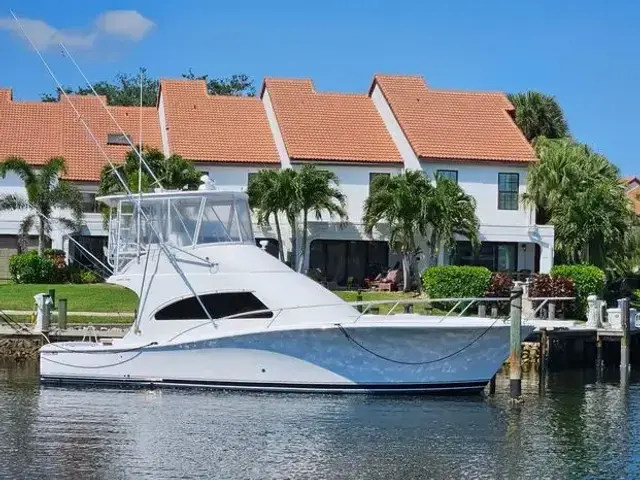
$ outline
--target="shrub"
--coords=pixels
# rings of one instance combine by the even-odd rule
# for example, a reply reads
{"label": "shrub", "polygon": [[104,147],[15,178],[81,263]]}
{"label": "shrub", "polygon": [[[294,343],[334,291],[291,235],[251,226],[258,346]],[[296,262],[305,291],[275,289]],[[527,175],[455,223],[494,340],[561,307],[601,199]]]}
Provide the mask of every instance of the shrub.
{"label": "shrub", "polygon": [[49,281],[51,283],[62,283],[68,281],[69,277],[68,267],[66,261],[66,254],[63,250],[55,249],[45,249],[43,253],[43,257],[52,260],[54,268],[53,271],[52,276]]}
{"label": "shrub", "polygon": [[29,251],[29,252],[13,255],[10,259],[9,266],[9,270],[12,280],[16,283],[56,283],[52,280],[59,274],[54,262],[51,258],[40,257],[36,251]]}
{"label": "shrub", "polygon": [[102,280],[98,275],[91,271],[85,270],[80,273],[80,283],[87,284],[91,284],[100,283]]}
{"label": "shrub", "polygon": [[422,280],[425,291],[430,298],[449,298],[480,297],[484,296],[490,286],[491,277],[491,273],[486,267],[466,266],[435,266],[427,269],[423,274]]}
{"label": "shrub", "polygon": [[[561,276],[553,277],[547,274],[538,274],[534,275],[530,291],[530,297],[575,297],[575,292],[574,281],[570,278]],[[556,312],[558,315],[563,314],[566,316],[577,315],[579,310],[575,306],[575,302],[557,302],[556,307]],[[536,302],[536,306],[540,303],[541,302]]]}
{"label": "shrub", "polygon": [[557,265],[552,268],[551,273],[551,277],[565,277],[573,280],[575,291],[575,296],[577,297],[576,306],[576,313],[579,318],[584,318],[586,314],[587,304],[587,297],[593,294],[602,296],[605,287],[606,277],[604,271],[593,265]]}
{"label": "shrub", "polygon": [[513,279],[508,275],[504,273],[493,273],[491,276],[489,287],[486,292],[485,297],[503,298],[509,298],[514,284]]}

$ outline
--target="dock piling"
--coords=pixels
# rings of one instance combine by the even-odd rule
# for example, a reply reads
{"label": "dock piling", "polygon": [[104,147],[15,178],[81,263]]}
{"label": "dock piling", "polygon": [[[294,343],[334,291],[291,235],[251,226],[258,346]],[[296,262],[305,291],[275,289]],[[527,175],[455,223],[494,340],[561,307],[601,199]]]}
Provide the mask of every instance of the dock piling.
{"label": "dock piling", "polygon": [[478,315],[481,319],[482,318],[486,317],[486,304],[482,302],[479,302],[478,305]]}
{"label": "dock piling", "polygon": [[521,284],[516,283],[511,291],[510,318],[510,354],[509,358],[510,368],[510,396],[512,401],[516,402],[520,401],[521,395],[522,354],[521,323],[522,303],[523,289]]}
{"label": "dock piling", "polygon": [[[356,300],[358,302],[362,302],[363,300],[361,289],[360,291],[358,288]],[[363,306],[361,305],[357,305],[357,309],[361,314],[363,311]]]}
{"label": "dock piling", "polygon": [[549,345],[548,332],[546,328],[541,328],[540,333],[540,346],[539,350],[540,354],[540,366],[539,371],[542,377],[546,371],[548,367],[549,353]]}
{"label": "dock piling", "polygon": [[630,342],[631,338],[630,331],[630,311],[629,298],[623,298],[618,300],[618,308],[620,309],[621,317],[622,333],[620,347],[621,359],[620,368],[623,370],[628,370],[630,365]]}
{"label": "dock piling", "polygon": [[597,333],[596,346],[596,367],[599,371],[603,368],[603,342],[602,337],[598,334]]}
{"label": "dock piling", "polygon": [[61,330],[66,329],[67,325],[67,298],[60,298],[58,301],[58,328]]}
{"label": "dock piling", "polygon": [[44,294],[44,300],[42,308],[42,325],[41,330],[43,334],[48,334],[50,328],[51,318],[51,304],[49,301],[49,295]]}

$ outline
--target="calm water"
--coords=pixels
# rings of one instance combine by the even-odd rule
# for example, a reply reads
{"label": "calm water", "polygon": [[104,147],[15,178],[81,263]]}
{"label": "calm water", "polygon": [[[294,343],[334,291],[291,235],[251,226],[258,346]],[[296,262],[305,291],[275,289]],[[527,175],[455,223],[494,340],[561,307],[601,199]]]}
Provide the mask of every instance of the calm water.
{"label": "calm water", "polygon": [[581,371],[550,375],[541,389],[535,377],[525,381],[525,403],[518,407],[509,406],[506,379],[500,377],[496,397],[384,397],[282,394],[251,394],[197,391],[40,388],[35,365],[0,364],[0,479],[57,478],[83,479],[98,478],[234,478],[243,479],[284,478],[356,479],[469,478],[640,478],[640,378],[631,377],[627,387],[621,387],[617,377],[596,380],[595,372]]}

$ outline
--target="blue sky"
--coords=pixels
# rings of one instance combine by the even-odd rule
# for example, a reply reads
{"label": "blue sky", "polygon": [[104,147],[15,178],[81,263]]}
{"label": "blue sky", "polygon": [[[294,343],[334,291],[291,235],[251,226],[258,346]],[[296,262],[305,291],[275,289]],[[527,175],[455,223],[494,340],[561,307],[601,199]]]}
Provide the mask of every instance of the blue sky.
{"label": "blue sky", "polygon": [[[52,82],[35,55],[10,31],[11,25],[3,19],[13,8],[19,16],[38,21],[58,30],[76,45],[73,53],[91,80],[112,79],[117,72],[133,72],[145,65],[152,76],[177,77],[189,69],[216,77],[246,72],[259,84],[264,76],[312,77],[318,90],[365,91],[374,72],[422,74],[432,88],[516,91],[532,89],[555,95],[566,113],[573,136],[608,156],[626,174],[640,174],[640,153],[636,144],[640,127],[640,2],[631,0],[605,1],[437,1],[256,1],[230,2],[212,1],[67,1],[62,3],[40,0],[0,0],[0,86],[13,87],[17,99],[37,99],[40,93],[53,90]],[[53,46],[45,55],[64,84],[81,85],[81,77]],[[106,11],[135,10],[142,16],[127,23],[104,15]]]}

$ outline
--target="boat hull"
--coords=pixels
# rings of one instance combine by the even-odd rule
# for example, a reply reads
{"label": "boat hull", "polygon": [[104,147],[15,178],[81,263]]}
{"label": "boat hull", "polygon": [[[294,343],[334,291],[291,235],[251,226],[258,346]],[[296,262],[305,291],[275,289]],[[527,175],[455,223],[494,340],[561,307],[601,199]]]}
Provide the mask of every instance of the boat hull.
{"label": "boat hull", "polygon": [[84,350],[81,344],[53,344],[43,347],[41,354],[41,378],[43,382],[61,384],[75,383],[126,386],[155,386],[280,391],[360,393],[457,393],[480,392],[508,356],[509,327],[504,325],[490,327],[476,326],[426,328],[417,326],[348,326],[332,325],[320,328],[276,329],[174,344],[109,347],[87,346]]}

